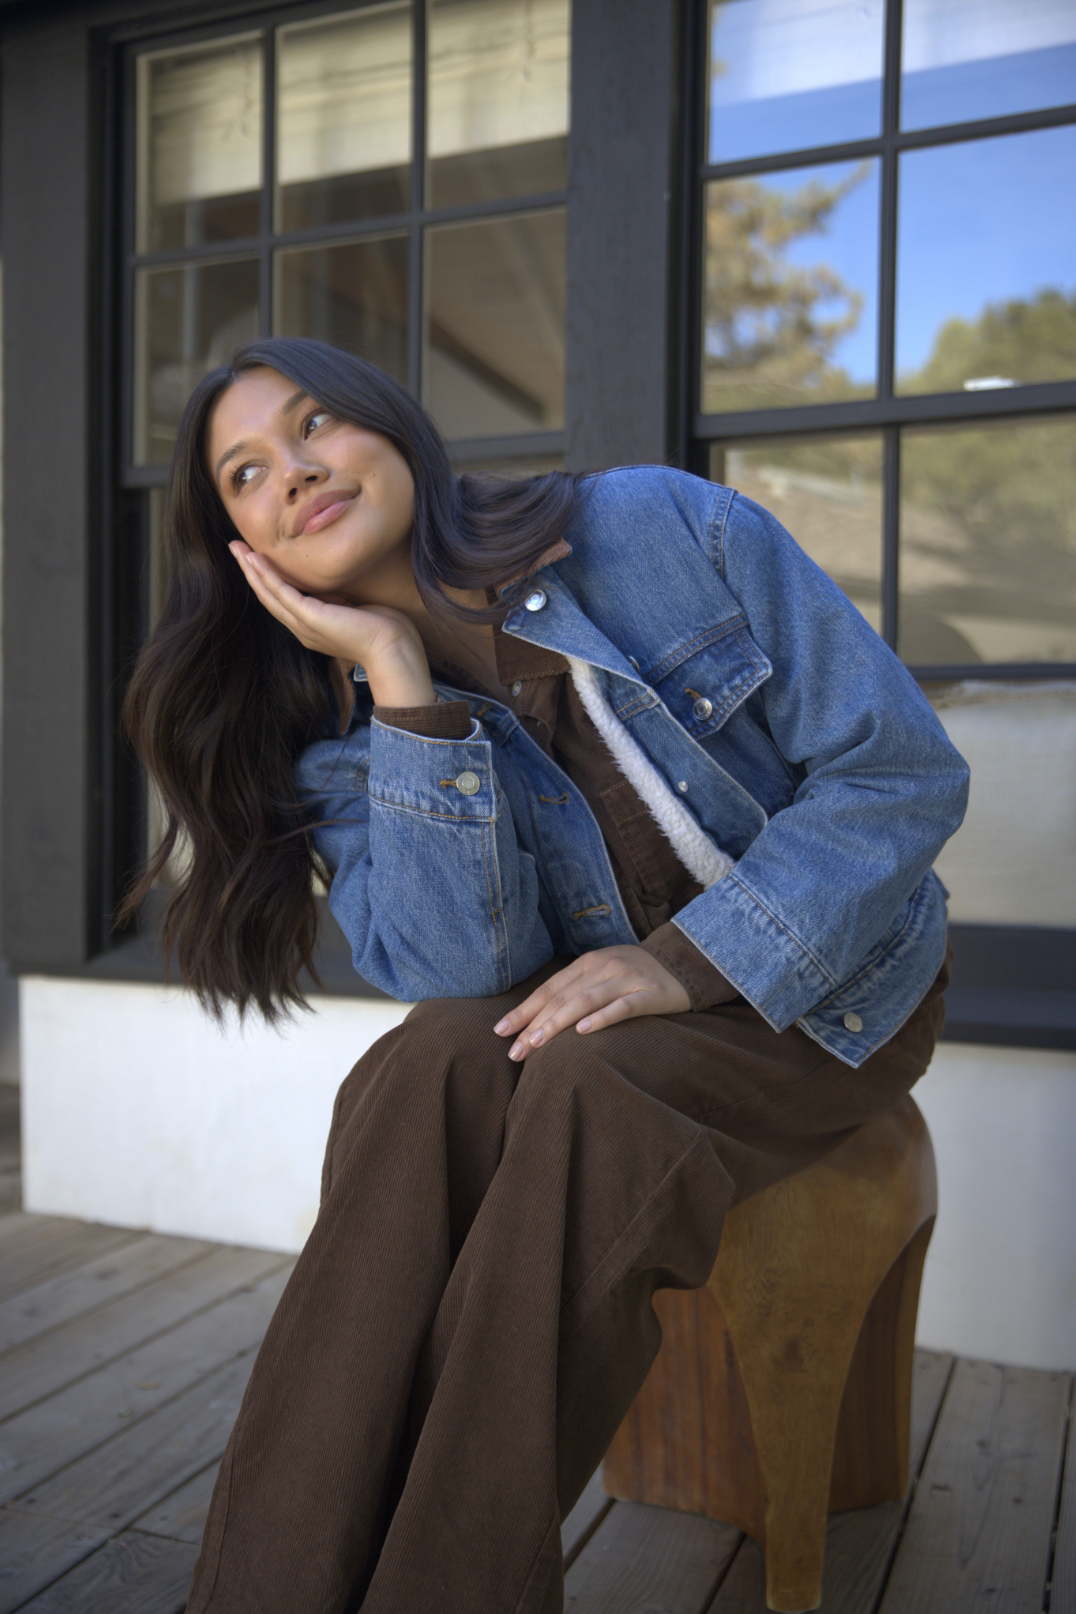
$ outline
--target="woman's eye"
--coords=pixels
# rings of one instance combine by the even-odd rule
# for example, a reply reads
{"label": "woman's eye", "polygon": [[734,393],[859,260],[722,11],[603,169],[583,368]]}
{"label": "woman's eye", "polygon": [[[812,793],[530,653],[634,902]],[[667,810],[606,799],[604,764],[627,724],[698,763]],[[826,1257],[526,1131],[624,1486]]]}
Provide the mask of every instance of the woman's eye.
{"label": "woman's eye", "polygon": [[304,435],[309,436],[312,431],[331,418],[330,413],[324,410],[319,410],[308,416],[304,424]]}
{"label": "woman's eye", "polygon": [[246,485],[257,469],[255,465],[242,465],[232,473],[231,479],[233,490],[238,492]]}

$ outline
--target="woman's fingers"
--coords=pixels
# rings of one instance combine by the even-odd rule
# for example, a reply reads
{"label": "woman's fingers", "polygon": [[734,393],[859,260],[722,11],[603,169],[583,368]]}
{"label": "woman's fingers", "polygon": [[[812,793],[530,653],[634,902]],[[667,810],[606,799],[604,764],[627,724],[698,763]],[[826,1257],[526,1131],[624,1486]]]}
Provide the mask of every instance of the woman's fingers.
{"label": "woman's fingers", "polygon": [[654,957],[639,946],[602,949],[586,955],[552,977],[514,1011],[495,1026],[498,1035],[515,1037],[508,1056],[520,1060],[572,1025],[585,1034],[637,1015],[686,1012],[691,1005],[685,988]]}

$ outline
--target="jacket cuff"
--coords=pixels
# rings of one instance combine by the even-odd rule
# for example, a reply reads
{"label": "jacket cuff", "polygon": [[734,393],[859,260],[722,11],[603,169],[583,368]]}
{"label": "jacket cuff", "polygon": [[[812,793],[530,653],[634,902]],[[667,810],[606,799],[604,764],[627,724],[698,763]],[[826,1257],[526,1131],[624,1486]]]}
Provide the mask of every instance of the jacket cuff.
{"label": "jacket cuff", "polygon": [[396,708],[374,705],[372,717],[382,724],[395,729],[431,738],[446,739],[465,739],[470,736],[472,725],[468,703],[462,700],[405,708]]}
{"label": "jacket cuff", "polygon": [[720,972],[691,940],[670,921],[658,928],[640,944],[681,983],[689,995],[691,1010],[696,1011],[732,1001],[740,996],[738,989]]}

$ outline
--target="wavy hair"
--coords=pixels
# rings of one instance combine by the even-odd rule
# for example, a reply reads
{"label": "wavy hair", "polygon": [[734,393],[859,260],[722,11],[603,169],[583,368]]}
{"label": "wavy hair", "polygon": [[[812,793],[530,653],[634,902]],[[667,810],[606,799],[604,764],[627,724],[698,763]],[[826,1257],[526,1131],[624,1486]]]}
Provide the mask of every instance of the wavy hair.
{"label": "wavy hair", "polygon": [[327,657],[306,648],[258,602],[226,547],[236,534],[208,470],[205,441],[210,414],[218,398],[246,372],[268,366],[298,385],[334,416],[388,438],[409,465],[415,489],[411,558],[417,589],[431,614],[480,622],[498,620],[512,604],[516,589],[488,608],[470,611],[447,598],[444,588],[481,589],[527,573],[568,525],[579,500],[579,477],[560,472],[514,481],[454,475],[441,439],[425,411],[392,378],[366,361],[316,340],[276,337],[250,343],[200,381],[182,416],[171,468],[164,531],[166,587],[163,609],[137,661],[125,699],[123,720],[133,745],[161,795],[165,832],[121,904],[116,923],[134,918],[184,836],[188,855],[179,878],[166,892],[160,939],[168,957],[176,955],[181,979],[218,1019],[230,1003],[243,1014],[254,1005],[271,1024],[305,1002],[299,981],[304,968],[316,982],[317,905],[313,880],[330,876],[312,845],[312,813],[299,802],[293,781],[295,761],[308,743],[326,732],[335,712]]}

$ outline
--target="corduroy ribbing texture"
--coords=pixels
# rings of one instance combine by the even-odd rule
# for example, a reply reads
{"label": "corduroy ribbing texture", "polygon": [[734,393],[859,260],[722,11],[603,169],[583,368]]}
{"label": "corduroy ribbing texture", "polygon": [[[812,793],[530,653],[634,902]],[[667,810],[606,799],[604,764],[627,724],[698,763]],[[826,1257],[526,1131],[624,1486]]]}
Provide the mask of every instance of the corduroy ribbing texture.
{"label": "corduroy ribbing texture", "polygon": [[427,1002],[367,1052],[340,1089],[326,1154],[322,1209],[264,1340],[220,1472],[187,1607],[192,1614],[558,1614],[564,1596],[558,1527],[598,1463],[647,1373],[660,1341],[650,1297],[658,1286],[698,1287],[710,1273],[728,1205],[826,1154],[858,1124],[898,1101],[926,1068],[941,1021],[945,971],[903,1030],[855,1071],[794,1028],[778,1035],[743,1001],[699,1013],[633,1019],[585,1037],[568,1030],[516,1066],[492,1028],[553,966],[499,998]]}

